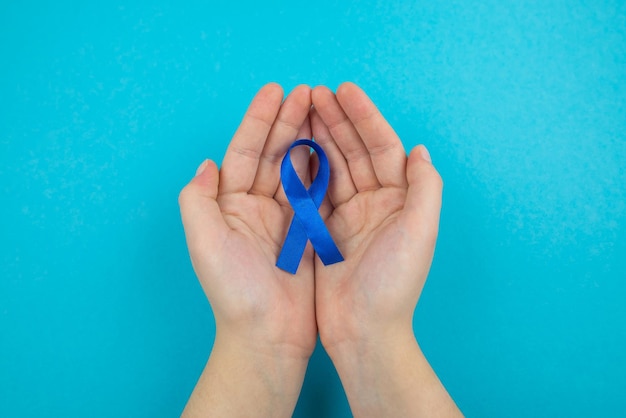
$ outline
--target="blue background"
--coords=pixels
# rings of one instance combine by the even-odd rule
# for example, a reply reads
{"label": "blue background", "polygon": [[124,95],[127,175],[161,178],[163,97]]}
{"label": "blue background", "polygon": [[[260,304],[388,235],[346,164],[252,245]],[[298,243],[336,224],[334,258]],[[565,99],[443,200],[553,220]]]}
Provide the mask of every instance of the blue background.
{"label": "blue background", "polygon": [[[425,142],[446,183],[439,243],[431,274],[416,312],[414,329],[424,350],[445,385],[467,416],[623,416],[626,406],[626,168],[626,4],[622,1],[411,1],[217,2],[12,2],[4,0],[0,10],[0,417],[99,416],[167,417],[179,415],[210,351],[215,328],[210,309],[190,266],[178,212],[177,194],[204,158],[220,159],[254,92],[267,81],[279,81],[288,91],[299,83],[337,87],[341,81],[354,80],[370,94],[408,147]],[[319,345],[312,359],[295,416],[348,416],[348,405],[332,365]]]}

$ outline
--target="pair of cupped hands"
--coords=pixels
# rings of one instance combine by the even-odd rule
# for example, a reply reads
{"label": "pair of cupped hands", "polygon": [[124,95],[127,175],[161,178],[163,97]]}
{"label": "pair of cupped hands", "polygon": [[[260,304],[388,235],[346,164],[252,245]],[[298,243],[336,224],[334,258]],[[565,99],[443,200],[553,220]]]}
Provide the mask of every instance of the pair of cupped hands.
{"label": "pair of cupped hands", "polygon": [[[180,192],[179,202],[192,264],[211,305],[216,320],[216,342],[247,352],[306,362],[312,354],[318,336],[330,356],[402,335],[413,335],[412,323],[413,313],[430,268],[437,235],[441,203],[442,181],[432,164],[427,149],[420,145],[407,154],[400,139],[367,95],[353,83],[343,83],[335,93],[325,87],[297,86],[283,101],[283,89],[272,82],[261,88],[252,101],[226,152],[220,170],[212,160],[203,161],[192,181]],[[309,242],[296,274],[292,275],[276,267],[276,260],[284,241],[293,213],[280,181],[280,164],[290,145],[298,138],[312,138],[323,147],[328,157],[331,173],[327,194],[319,210],[345,261],[325,267]],[[307,188],[316,172],[319,160],[307,147],[296,147],[290,152],[293,166]]]}

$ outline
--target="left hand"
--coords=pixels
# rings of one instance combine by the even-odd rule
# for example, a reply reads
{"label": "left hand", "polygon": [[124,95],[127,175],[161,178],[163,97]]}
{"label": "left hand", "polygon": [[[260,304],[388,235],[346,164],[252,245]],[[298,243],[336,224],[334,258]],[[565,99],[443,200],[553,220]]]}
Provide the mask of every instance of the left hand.
{"label": "left hand", "polygon": [[[188,246],[195,271],[212,307],[216,323],[216,344],[226,338],[231,346],[236,344],[256,352],[278,353],[284,356],[308,360],[315,346],[317,333],[314,304],[313,255],[311,245],[307,247],[296,276],[287,273],[274,266],[292,216],[292,211],[280,184],[280,162],[290,144],[297,138],[311,136],[308,116],[311,105],[311,89],[307,86],[298,86],[281,105],[283,90],[276,84],[268,84],[257,93],[229,146],[220,171],[212,160],[204,163],[202,173],[198,175],[182,190],[179,200]],[[308,150],[300,147],[292,152],[294,167],[301,177],[308,177]]]}

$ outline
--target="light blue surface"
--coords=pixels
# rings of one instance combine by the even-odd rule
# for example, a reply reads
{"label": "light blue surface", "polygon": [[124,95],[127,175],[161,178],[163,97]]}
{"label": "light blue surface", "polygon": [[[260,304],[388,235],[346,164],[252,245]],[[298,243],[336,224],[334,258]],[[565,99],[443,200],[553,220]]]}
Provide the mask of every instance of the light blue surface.
{"label": "light blue surface", "polygon": [[[211,348],[214,328],[210,310],[188,260],[176,197],[205,156],[219,160],[254,92],[267,81],[279,81],[288,91],[299,83],[336,85],[345,80],[356,81],[370,94],[409,147],[422,142],[428,146],[446,183],[439,244],[432,271],[416,313],[415,333],[436,371],[467,416],[623,417],[626,406],[626,93],[626,4],[622,1],[374,2],[191,2],[187,3],[2,2],[0,8],[0,417],[166,417],[179,415]],[[310,364],[296,417],[346,416],[349,412],[339,379],[319,346]]]}

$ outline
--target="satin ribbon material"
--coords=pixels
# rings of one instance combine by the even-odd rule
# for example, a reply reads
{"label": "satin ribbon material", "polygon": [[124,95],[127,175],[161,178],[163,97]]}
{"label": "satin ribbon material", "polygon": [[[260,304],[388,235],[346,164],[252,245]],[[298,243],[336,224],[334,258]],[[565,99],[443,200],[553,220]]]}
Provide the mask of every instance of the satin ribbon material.
{"label": "satin ribbon material", "polygon": [[[276,264],[280,268],[295,275],[308,240],[310,240],[317,254],[325,265],[333,264],[345,260],[335,244],[318,211],[328,187],[330,172],[329,162],[325,153],[319,144],[307,139],[298,139],[291,145],[282,161],[281,168],[281,178],[286,195],[294,211],[294,215]],[[309,146],[317,153],[319,160],[319,166],[318,171],[310,187],[307,190],[298,177],[292,164],[290,154],[291,150],[298,146]]]}

